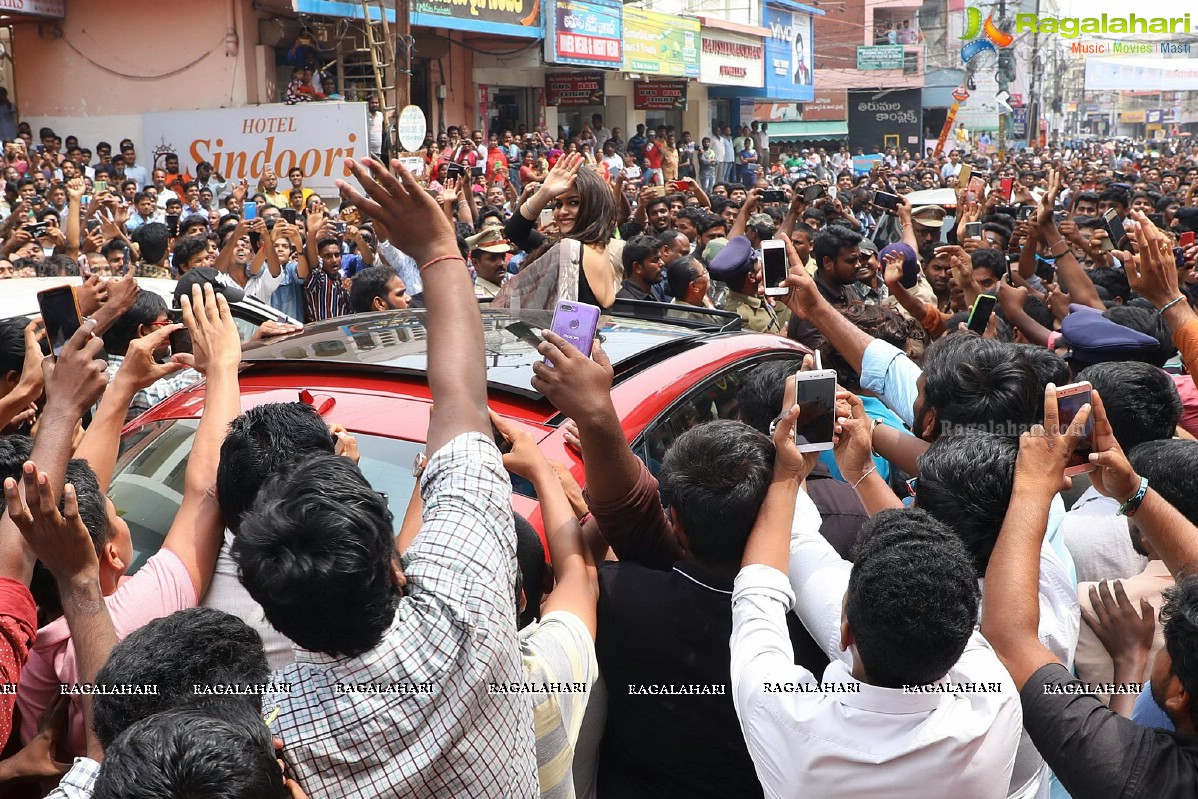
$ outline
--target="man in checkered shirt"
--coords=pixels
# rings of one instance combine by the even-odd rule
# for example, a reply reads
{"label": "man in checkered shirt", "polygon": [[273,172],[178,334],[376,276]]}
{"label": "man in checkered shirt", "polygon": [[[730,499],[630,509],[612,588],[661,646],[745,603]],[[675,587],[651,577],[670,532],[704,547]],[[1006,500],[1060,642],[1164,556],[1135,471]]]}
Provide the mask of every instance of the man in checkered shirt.
{"label": "man in checkered shirt", "polygon": [[280,714],[273,730],[284,742],[286,759],[306,793],[315,797],[536,797],[538,789],[533,723],[529,704],[487,692],[489,683],[523,682],[515,609],[517,569],[510,482],[489,431],[482,324],[471,284],[458,252],[453,231],[435,203],[405,171],[398,181],[376,165],[347,162],[371,199],[342,184],[342,196],[379,221],[422,267],[428,331],[428,379],[435,404],[427,435],[428,460],[422,478],[423,526],[399,563],[387,499],[374,492],[355,465],[339,456],[314,453],[265,483],[252,510],[244,517],[232,551],[242,582],[272,625],[296,644],[296,661],[275,677],[295,687],[280,699]]}

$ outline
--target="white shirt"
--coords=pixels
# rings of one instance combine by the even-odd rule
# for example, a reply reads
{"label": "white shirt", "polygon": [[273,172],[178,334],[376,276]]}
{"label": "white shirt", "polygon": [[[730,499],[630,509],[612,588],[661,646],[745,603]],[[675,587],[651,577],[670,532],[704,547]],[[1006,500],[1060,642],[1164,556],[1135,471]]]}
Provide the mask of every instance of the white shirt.
{"label": "white shirt", "polygon": [[[837,796],[932,799],[936,797],[1005,798],[1022,725],[1022,712],[1015,686],[987,642],[975,631],[958,662],[939,683],[993,684],[994,692],[912,693],[860,683],[851,675],[851,654],[839,650],[841,607],[851,568],[818,533],[818,515],[797,526],[791,541],[790,577],[761,564],[744,567],[734,582],[731,672],[736,711],[766,797]],[[816,684],[810,671],[795,665],[784,614],[793,605],[808,630],[833,660],[823,675],[823,684],[842,686],[841,692],[766,692],[766,684]]]}
{"label": "white shirt", "polygon": [[218,557],[210,586],[199,607],[220,610],[241,619],[261,636],[271,671],[279,671],[296,661],[292,642],[270,625],[260,604],[253,599],[238,579],[238,568],[230,554],[234,534],[225,529],[223,542]]}
{"label": "white shirt", "polygon": [[1091,486],[1078,499],[1061,522],[1065,543],[1074,560],[1079,582],[1093,582],[1104,579],[1122,579],[1141,573],[1149,561],[1132,548],[1126,517],[1117,516],[1118,502],[1102,495]]}
{"label": "white shirt", "polygon": [[943,166],[940,172],[941,178],[946,180],[950,177],[955,177],[959,176],[962,166],[960,162],[954,164],[950,161]]}
{"label": "white shirt", "polygon": [[715,161],[721,164],[724,160],[724,139],[718,135],[710,138],[711,148],[715,154]]}
{"label": "white shirt", "polygon": [[611,139],[611,131],[605,127],[601,127],[594,130],[593,133],[596,142],[595,147],[595,151],[601,154],[604,144]]}
{"label": "white shirt", "polygon": [[733,139],[726,136],[721,136],[723,163],[734,163],[737,153],[736,147]]}
{"label": "white shirt", "polygon": [[271,297],[284,280],[285,271],[280,264],[280,271],[277,276],[272,274],[267,263],[263,262],[259,267],[259,272],[255,273],[250,272],[247,264],[247,281],[243,289],[246,296],[253,297],[266,304],[270,304]]}
{"label": "white shirt", "polygon": [[608,168],[610,176],[614,178],[619,175],[624,168],[624,159],[617,154],[611,156],[602,158],[603,162]]}

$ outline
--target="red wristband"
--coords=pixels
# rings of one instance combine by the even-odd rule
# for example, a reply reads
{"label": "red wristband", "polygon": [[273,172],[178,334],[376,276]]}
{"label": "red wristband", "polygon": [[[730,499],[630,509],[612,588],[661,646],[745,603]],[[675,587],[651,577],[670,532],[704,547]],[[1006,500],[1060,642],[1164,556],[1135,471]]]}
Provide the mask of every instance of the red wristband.
{"label": "red wristband", "polygon": [[465,265],[465,260],[459,255],[444,255],[435,258],[424,264],[419,267],[418,272],[423,273],[428,268],[440,262],[451,260],[461,261]]}

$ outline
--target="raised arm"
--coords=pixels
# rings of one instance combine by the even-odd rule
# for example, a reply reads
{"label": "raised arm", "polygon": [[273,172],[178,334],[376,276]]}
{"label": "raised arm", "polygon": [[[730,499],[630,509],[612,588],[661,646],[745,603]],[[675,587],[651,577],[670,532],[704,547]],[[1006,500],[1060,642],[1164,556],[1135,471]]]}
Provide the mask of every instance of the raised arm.
{"label": "raised arm", "polygon": [[870,516],[889,508],[902,509],[902,503],[879,474],[872,457],[872,443],[871,422],[865,413],[861,399],[850,392],[838,392],[837,400],[848,403],[850,415],[839,419],[840,435],[833,452],[844,479],[854,488]]}
{"label": "raised arm", "polygon": [[1087,404],[1077,415],[1069,431],[1060,431],[1056,387],[1050,383],[1045,389],[1045,421],[1021,436],[1011,501],[986,572],[981,630],[1020,690],[1034,673],[1043,666],[1059,660],[1039,639],[1038,630],[1040,616],[1039,591],[1040,553],[1048,523],[1049,509],[1054,495],[1070,486],[1063,470],[1078,442],[1090,411]]}
{"label": "raised arm", "polygon": [[488,416],[482,322],[477,300],[450,224],[438,211],[436,204],[397,160],[391,163],[398,173],[397,179],[380,164],[366,158],[360,163],[348,159],[346,163],[368,194],[368,198],[341,181],[337,181],[341,194],[369,217],[380,219],[393,237],[403,242],[404,249],[421,265],[428,337],[428,381],[435,404],[430,420],[426,446],[429,458],[442,446],[464,432],[476,432],[490,437]]}
{"label": "raised arm", "polygon": [[1119,253],[1130,285],[1135,292],[1149,301],[1157,308],[1168,325],[1190,375],[1198,374],[1198,326],[1192,325],[1198,318],[1185,296],[1179,291],[1177,271],[1172,253],[1172,242],[1139,211],[1131,211],[1128,216],[1137,226],[1129,235],[1137,242],[1137,254]]}
{"label": "raised arm", "polygon": [[216,270],[224,274],[229,274],[235,251],[238,245],[239,240],[249,232],[249,223],[241,219],[233,232],[229,235],[221,248],[214,264]]}
{"label": "raised arm", "polygon": [[728,232],[727,237],[730,240],[738,236],[744,236],[747,226],[748,220],[755,210],[760,200],[760,190],[755,188],[750,190],[737,215],[732,227]]}
{"label": "raised arm", "polygon": [[81,177],[77,177],[70,180],[66,185],[68,200],[68,208],[65,233],[66,239],[66,254],[73,259],[79,258],[81,243],[81,201],[86,188],[85,180]]}
{"label": "raised arm", "polygon": [[200,285],[195,285],[190,299],[185,295],[180,298],[184,321],[192,337],[195,366],[206,378],[203,415],[195,434],[185,473],[183,500],[162,546],[176,554],[188,570],[199,598],[203,596],[210,582],[223,538],[224,525],[214,493],[221,446],[229,425],[240,413],[240,396],[237,372],[241,355],[241,343],[228,304],[223,295],[215,295],[210,284],[204,284],[202,292]]}
{"label": "raised arm", "polygon": [[1060,175],[1055,169],[1049,169],[1049,187],[1036,211],[1039,230],[1049,248],[1049,252],[1056,260],[1058,282],[1070,293],[1074,302],[1105,311],[1105,306],[1099,297],[1094,285],[1074,255],[1072,248],[1056,226],[1054,216],[1055,203],[1060,187]]}

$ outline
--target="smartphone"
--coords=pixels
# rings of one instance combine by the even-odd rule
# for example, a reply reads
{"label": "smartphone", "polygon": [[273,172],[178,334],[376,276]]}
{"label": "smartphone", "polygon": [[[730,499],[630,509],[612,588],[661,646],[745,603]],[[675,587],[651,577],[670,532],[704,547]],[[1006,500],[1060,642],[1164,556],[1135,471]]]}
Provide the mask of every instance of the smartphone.
{"label": "smartphone", "polygon": [[177,236],[179,232],[180,214],[167,214],[165,216],[165,220],[170,236]]}
{"label": "smartphone", "polygon": [[667,190],[665,186],[651,186],[649,189],[648,196],[653,198],[666,196]]}
{"label": "smartphone", "polygon": [[257,218],[257,202],[247,201],[243,205],[243,219],[246,221],[250,221]]}
{"label": "smartphone", "polygon": [[1016,218],[1019,221],[1026,221],[1030,219],[1035,209],[1035,206],[1025,204],[1017,207]]}
{"label": "smartphone", "polygon": [[767,296],[784,296],[789,293],[789,289],[781,285],[786,279],[788,270],[786,261],[785,242],[770,239],[762,242],[762,255],[764,271],[765,286],[764,291]]}
{"label": "smartphone", "polygon": [[26,225],[23,229],[29,233],[35,239],[39,238],[45,234],[49,226],[47,222],[35,223],[37,224]]}
{"label": "smartphone", "polygon": [[803,201],[807,204],[811,204],[827,195],[826,188],[821,184],[815,184],[802,189],[801,194]]}
{"label": "smartphone", "polygon": [[[185,327],[170,333],[169,340],[170,347],[172,354],[192,353],[192,342],[190,331]],[[181,309],[172,309],[167,310],[168,320],[173,324],[179,324],[183,323],[183,317]]]}
{"label": "smartphone", "polygon": [[[599,307],[583,303],[566,301],[559,301],[556,306],[551,329],[555,333],[570,343],[585,355],[590,356],[601,312]],[[552,366],[547,358],[545,364]]]}
{"label": "smartphone", "polygon": [[281,210],[282,219],[293,225],[297,223],[297,211],[293,208],[286,208]]}
{"label": "smartphone", "polygon": [[836,380],[836,371],[822,370],[800,372],[795,375],[795,392],[796,402],[800,407],[800,415],[795,431],[795,441],[799,452],[810,452],[831,450],[833,445]]}
{"label": "smartphone", "polygon": [[873,200],[874,205],[892,212],[897,209],[899,205],[899,197],[894,194],[879,191],[875,193]]}
{"label": "smartphone", "polygon": [[1006,202],[1010,203],[1012,194],[1014,182],[1014,178],[1007,177],[1000,179],[1000,190]]}
{"label": "smartphone", "polygon": [[997,303],[996,295],[980,294],[975,300],[967,322],[968,329],[980,335],[984,335],[991,315]]}
{"label": "smartphone", "polygon": [[1056,267],[1054,262],[1044,260],[1037,257],[1035,273],[1038,278],[1043,282],[1055,282],[1056,278]]}
{"label": "smartphone", "polygon": [[492,422],[491,426],[492,428],[493,439],[501,454],[507,454],[511,452],[512,448],[512,443],[506,440],[496,425]]}
{"label": "smartphone", "polygon": [[982,234],[982,222],[969,222],[965,224],[964,234],[966,239],[980,239]]}
{"label": "smartphone", "polygon": [[334,228],[335,232],[339,235],[344,235],[346,232],[347,226],[345,222],[338,221],[334,223]]}
{"label": "smartphone", "polygon": [[539,219],[539,223],[542,228],[546,228],[553,223],[553,209],[549,208],[545,208],[540,212]]}
{"label": "smartphone", "polygon": [[1006,257],[1007,264],[1006,269],[1007,284],[1013,286],[1017,285],[1015,278],[1016,274],[1018,271],[1018,260],[1010,255]]}
{"label": "smartphone", "polygon": [[987,177],[983,174],[971,176],[968,182],[968,191],[974,193],[977,199],[983,198],[987,184]]}
{"label": "smartphone", "polygon": [[1153,213],[1146,215],[1148,221],[1152,222],[1154,226],[1161,229],[1165,228],[1164,218],[1162,214]]}
{"label": "smartphone", "polygon": [[969,164],[963,164],[958,175],[958,186],[969,186],[971,179],[973,166]]}
{"label": "smartphone", "polygon": [[[1058,412],[1059,426],[1064,429],[1070,426],[1083,405],[1091,402],[1092,385],[1085,381],[1057,388]],[[1086,437],[1074,451],[1065,469],[1065,475],[1071,476],[1093,471],[1093,465],[1089,463],[1088,456],[1093,450],[1093,426],[1091,417],[1086,424],[1085,433]]]}
{"label": "smartphone", "polygon": [[1126,236],[1123,219],[1114,208],[1110,208],[1102,215],[1106,225],[1111,249],[1118,247],[1120,243]]}
{"label": "smartphone", "polygon": [[778,189],[772,189],[763,191],[760,197],[760,202],[767,203],[785,203],[787,200],[785,192]]}
{"label": "smartphone", "polygon": [[48,341],[54,355],[58,355],[65,344],[81,325],[81,316],[75,287],[68,285],[40,291],[37,296],[40,312],[44,322]]}
{"label": "smartphone", "polygon": [[97,194],[108,191],[108,185],[106,180],[96,180],[94,183],[93,191]]}
{"label": "smartphone", "polygon": [[1182,232],[1179,238],[1179,246],[1184,248],[1192,246],[1195,242],[1195,233],[1192,231]]}

